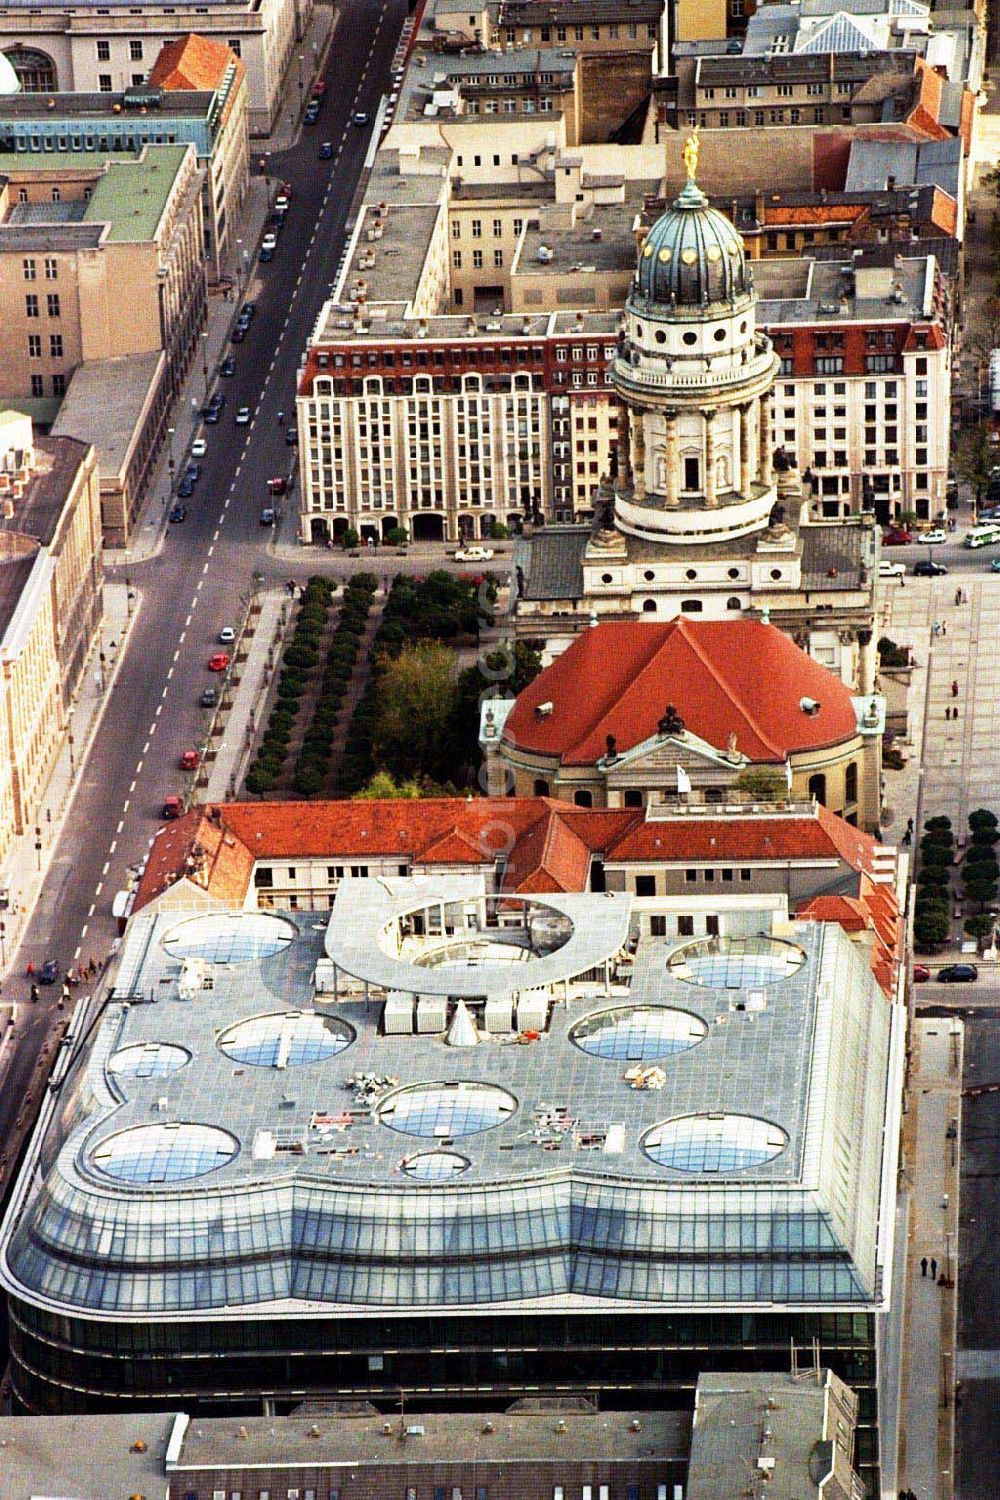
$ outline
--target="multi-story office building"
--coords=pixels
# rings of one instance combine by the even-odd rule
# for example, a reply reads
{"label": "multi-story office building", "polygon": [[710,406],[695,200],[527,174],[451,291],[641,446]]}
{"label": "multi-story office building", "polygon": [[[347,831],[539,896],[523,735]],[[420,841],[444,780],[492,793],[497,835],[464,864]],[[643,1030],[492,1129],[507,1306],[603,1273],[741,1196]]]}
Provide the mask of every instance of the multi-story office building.
{"label": "multi-story office building", "polygon": [[241,58],[246,70],[250,130],[256,135],[267,135],[273,129],[282,106],[282,85],[298,39],[304,35],[312,13],[312,0],[215,0],[209,4],[167,4],[154,0],[136,6],[110,8],[91,3],[62,9],[35,7],[20,0],[9,0],[0,10],[0,49],[8,56],[25,91],[39,93],[112,93],[145,86],[150,69],[164,46],[194,32],[222,44]]}
{"label": "multi-story office building", "polygon": [[69,437],[33,439],[30,418],[13,412],[0,413],[0,894],[5,908],[12,896],[13,878],[5,863],[14,837],[37,823],[45,789],[87,661],[94,646],[103,612],[100,514],[94,449]]}
{"label": "multi-story office building", "polygon": [[557,1387],[622,1405],[685,1404],[705,1370],[787,1370],[790,1346],[811,1347],[859,1391],[861,1469],[876,1473],[880,1326],[890,1302],[904,1007],[875,977],[870,954],[835,922],[790,920],[782,898],[713,894],[713,935],[694,939],[654,936],[653,919],[685,916],[685,898],[646,899],[648,932],[627,893],[498,894],[495,875],[446,873],[342,880],[326,923],[279,911],[164,911],[151,904],[132,917],[105,1012],[64,1083],[51,1094],[11,1203],[0,1246],[0,1275],[9,1297],[14,1393],[28,1409],[60,1411],[185,1404],[253,1413],[265,1400],[281,1410],[307,1397],[364,1400],[482,1409]]}

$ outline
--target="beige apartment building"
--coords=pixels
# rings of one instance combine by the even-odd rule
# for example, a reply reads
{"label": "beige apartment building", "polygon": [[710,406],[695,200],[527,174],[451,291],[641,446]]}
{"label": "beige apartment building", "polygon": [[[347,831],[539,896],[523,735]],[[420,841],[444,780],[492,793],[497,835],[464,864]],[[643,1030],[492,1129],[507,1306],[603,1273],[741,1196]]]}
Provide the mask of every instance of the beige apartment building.
{"label": "beige apartment building", "polygon": [[168,5],[158,0],[127,8],[86,4],[58,9],[8,1],[0,10],[0,50],[6,54],[26,91],[46,93],[110,93],[144,85],[149,71],[164,46],[193,31],[223,44],[241,58],[247,75],[250,130],[255,135],[266,136],[273,130],[283,106],[282,88],[298,42],[304,37],[312,14],[312,0],[219,0],[211,6],[191,3]]}
{"label": "beige apartment building", "polygon": [[186,145],[145,146],[135,157],[79,158],[20,156],[8,170],[0,194],[0,347],[4,356],[0,392],[4,399],[63,395],[73,370],[83,362],[164,349],[171,390],[179,386],[204,322],[206,299],[202,246],[201,177],[193,147]]}
{"label": "beige apartment building", "polygon": [[30,418],[15,412],[0,413],[0,891],[7,894],[11,883],[3,868],[14,836],[32,827],[40,818],[45,790],[89,656],[94,648],[103,612],[99,489],[95,454],[91,447],[69,438],[33,438]]}

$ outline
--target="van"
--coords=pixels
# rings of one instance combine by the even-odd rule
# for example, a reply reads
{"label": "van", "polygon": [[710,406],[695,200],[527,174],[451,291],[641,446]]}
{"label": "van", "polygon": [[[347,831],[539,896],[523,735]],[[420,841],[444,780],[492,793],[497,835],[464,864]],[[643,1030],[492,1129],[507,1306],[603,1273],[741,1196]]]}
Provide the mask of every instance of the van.
{"label": "van", "polygon": [[971,549],[1000,544],[1000,524],[988,523],[973,527],[965,536],[963,545],[967,548]]}

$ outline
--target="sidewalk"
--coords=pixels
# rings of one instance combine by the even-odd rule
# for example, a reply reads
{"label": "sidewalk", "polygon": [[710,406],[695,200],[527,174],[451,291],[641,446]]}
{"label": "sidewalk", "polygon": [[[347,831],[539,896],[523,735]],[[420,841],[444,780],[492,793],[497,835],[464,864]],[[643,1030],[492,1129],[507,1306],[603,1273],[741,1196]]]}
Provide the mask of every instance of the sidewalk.
{"label": "sidewalk", "polygon": [[[913,1490],[920,1500],[950,1500],[954,1487],[954,1360],[957,1308],[957,1246],[962,1068],[964,1029],[960,1020],[919,1019],[914,1023],[909,1112],[904,1130],[904,1143],[912,1186],[912,1210],[907,1262],[906,1321],[903,1396],[901,1419],[903,1447],[899,1484]],[[937,1262],[937,1280],[922,1272],[923,1259]]]}
{"label": "sidewalk", "polygon": [[252,753],[255,734],[261,723],[265,696],[279,657],[280,644],[288,618],[289,596],[283,588],[266,592],[260,596],[261,613],[256,617],[245,660],[241,665],[239,682],[234,691],[221,738],[215,746],[213,759],[209,762],[207,781],[203,784],[199,781],[196,800],[209,802],[232,799],[240,786]]}
{"label": "sidewalk", "polygon": [[[210,292],[202,356],[194,358],[167,422],[175,429],[172,441],[163,443],[127,548],[105,550],[107,567],[134,565],[156,556],[163,544],[171,498],[169,459],[173,455],[175,475],[182,472],[192,441],[203,429],[200,410],[217,380],[216,370],[225,356],[231,329],[242,301],[257,296],[262,286],[257,260],[257,249],[270,209],[276,181],[258,171],[258,162],[290,148],[298,137],[301,109],[289,120],[285,114],[277,131],[265,141],[251,142],[251,176],[234,246],[227,269],[236,287],[233,301],[227,301],[221,290]],[[306,68],[306,98],[316,73],[324,64],[341,12],[329,4],[317,3],[309,31],[298,49],[315,60],[313,68]],[[297,88],[297,63],[293,61],[285,85],[289,97]],[[203,366],[207,363],[209,373],[207,391]]]}
{"label": "sidewalk", "polygon": [[[4,915],[5,931],[0,967],[0,976],[13,971],[17,963],[17,950],[47,874],[92,744],[124,655],[131,626],[141,605],[141,596],[128,602],[126,583],[105,582],[104,589],[104,621],[81,680],[81,685],[68,717],[68,732],[50,777],[39,816],[41,850],[36,848],[34,830],[16,837],[7,865],[13,876],[10,908]],[[75,962],[80,950],[70,958],[65,955],[65,962]],[[107,659],[102,667],[98,656],[102,651]]]}

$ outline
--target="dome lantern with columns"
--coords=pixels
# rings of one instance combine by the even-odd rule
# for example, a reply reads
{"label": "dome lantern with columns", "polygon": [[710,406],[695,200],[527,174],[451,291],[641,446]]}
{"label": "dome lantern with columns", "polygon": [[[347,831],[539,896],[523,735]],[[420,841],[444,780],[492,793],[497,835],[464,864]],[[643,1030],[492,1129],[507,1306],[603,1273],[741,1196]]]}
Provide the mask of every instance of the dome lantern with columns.
{"label": "dome lantern with columns", "polygon": [[689,180],[641,243],[611,379],[619,401],[615,520],[620,531],[669,543],[696,543],[745,535],[766,526],[776,497],[769,433],[771,390],[778,363],[769,339],[756,330],[756,297],[741,238],[731,221],[712,207],[697,183],[698,141],[692,136],[683,150]]}

